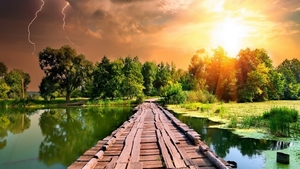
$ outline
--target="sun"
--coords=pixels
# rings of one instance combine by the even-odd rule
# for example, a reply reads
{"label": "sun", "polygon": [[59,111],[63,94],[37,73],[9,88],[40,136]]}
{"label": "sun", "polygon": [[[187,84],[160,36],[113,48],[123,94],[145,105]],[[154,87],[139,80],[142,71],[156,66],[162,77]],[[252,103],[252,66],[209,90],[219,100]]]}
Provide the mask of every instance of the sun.
{"label": "sun", "polygon": [[218,22],[214,24],[214,28],[212,31],[212,45],[215,47],[219,46],[223,47],[230,57],[235,57],[238,53],[239,51],[242,47],[244,42],[243,41],[244,39],[247,35],[247,29],[246,25],[244,25],[242,20],[238,18],[226,18],[220,22]]}

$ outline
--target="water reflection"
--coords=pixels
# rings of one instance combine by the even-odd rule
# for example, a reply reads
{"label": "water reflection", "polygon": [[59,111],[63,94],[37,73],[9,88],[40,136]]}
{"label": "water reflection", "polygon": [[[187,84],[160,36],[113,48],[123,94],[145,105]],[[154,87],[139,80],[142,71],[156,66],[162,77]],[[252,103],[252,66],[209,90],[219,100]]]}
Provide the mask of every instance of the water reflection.
{"label": "water reflection", "polygon": [[207,119],[197,118],[182,115],[178,114],[174,114],[178,119],[185,123],[189,125],[198,132],[201,136],[202,140],[204,140],[207,145],[221,157],[227,160],[232,160],[237,161],[238,165],[243,166],[238,168],[254,168],[252,163],[255,159],[257,164],[255,164],[257,168],[261,168],[264,164],[264,160],[262,156],[262,150],[277,150],[286,148],[290,146],[290,143],[279,141],[275,141],[260,139],[243,138],[239,136],[234,134],[229,130],[213,128],[209,128],[207,127],[216,124]]}
{"label": "water reflection", "polygon": [[23,111],[15,109],[17,110],[13,111],[4,111],[0,113],[0,150],[4,148],[7,144],[7,142],[6,137],[8,136],[8,132],[15,134],[17,134],[21,133],[25,130],[29,128],[30,124],[30,120],[26,114]]}
{"label": "water reflection", "polygon": [[94,108],[88,109],[77,108],[79,109],[69,108],[64,109],[52,109],[45,112],[40,116],[39,124],[41,128],[44,139],[40,145],[39,152],[39,160],[43,161],[46,165],[50,166],[56,163],[60,163],[66,166],[70,165],[78,156],[84,153],[87,149],[87,147],[92,147],[95,143],[95,138],[101,139],[105,137],[110,134],[112,129],[116,128],[128,118],[128,109],[123,110],[121,107],[119,111],[115,109],[99,109]]}
{"label": "water reflection", "polygon": [[12,169],[17,168],[49,168],[53,169],[62,168],[66,168],[88,149],[94,145],[98,140],[102,139],[108,135],[125,121],[132,115],[132,107],[107,107],[105,108],[61,108],[41,110],[26,110],[28,113],[14,109],[5,110],[0,113],[0,168]]}

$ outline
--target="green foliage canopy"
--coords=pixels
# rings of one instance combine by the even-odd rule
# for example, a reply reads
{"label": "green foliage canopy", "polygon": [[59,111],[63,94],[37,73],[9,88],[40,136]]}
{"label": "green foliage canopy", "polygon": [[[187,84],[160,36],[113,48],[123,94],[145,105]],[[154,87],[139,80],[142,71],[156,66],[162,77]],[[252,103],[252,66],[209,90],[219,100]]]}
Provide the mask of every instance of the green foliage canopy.
{"label": "green foliage canopy", "polygon": [[64,90],[66,93],[66,102],[70,102],[71,93],[78,88],[83,86],[89,77],[92,71],[93,66],[92,62],[86,60],[84,54],[77,55],[76,50],[68,46],[63,46],[59,49],[54,49],[47,47],[42,51],[38,54],[40,68],[43,70],[47,78],[48,82],[54,85],[57,83],[59,84],[61,90]]}

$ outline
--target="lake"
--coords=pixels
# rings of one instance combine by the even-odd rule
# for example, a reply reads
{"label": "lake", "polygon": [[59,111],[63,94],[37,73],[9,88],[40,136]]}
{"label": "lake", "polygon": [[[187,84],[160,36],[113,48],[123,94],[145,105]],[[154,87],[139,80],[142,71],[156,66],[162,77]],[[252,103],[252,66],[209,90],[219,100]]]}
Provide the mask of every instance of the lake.
{"label": "lake", "polygon": [[46,168],[53,169],[62,169],[66,168],[88,149],[92,147],[97,141],[102,139],[108,135],[125,121],[132,115],[132,107],[109,107],[104,108],[65,108],[47,109],[35,110],[29,109],[25,110],[7,109],[0,113],[0,168],[6,169],[35,168],[42,169]]}
{"label": "lake", "polygon": [[199,118],[184,116],[181,114],[174,114],[178,119],[190,126],[201,135],[202,140],[219,156],[227,161],[233,161],[237,162],[239,169],[258,169],[265,168],[265,156],[261,153],[265,150],[279,150],[284,149],[290,146],[289,142],[276,141],[270,140],[261,139],[243,138],[233,133],[229,130],[225,129],[213,128],[208,127],[218,124],[211,121],[205,118]]}
{"label": "lake", "polygon": [[[32,109],[3,109],[0,113],[0,168],[7,169],[31,168],[48,169],[65,169],[81,155],[98,141],[107,136],[118,127],[132,115],[132,107],[82,108],[62,108],[40,109],[36,110]],[[227,130],[208,128],[216,123],[214,123],[206,119],[194,118],[180,115],[176,115],[178,119],[194,128],[201,136],[208,146],[220,156],[226,160],[236,161],[238,164],[238,168],[245,169],[262,168],[266,165],[262,153],[263,150],[271,150],[282,149],[288,147],[289,143],[274,141],[241,138]]]}

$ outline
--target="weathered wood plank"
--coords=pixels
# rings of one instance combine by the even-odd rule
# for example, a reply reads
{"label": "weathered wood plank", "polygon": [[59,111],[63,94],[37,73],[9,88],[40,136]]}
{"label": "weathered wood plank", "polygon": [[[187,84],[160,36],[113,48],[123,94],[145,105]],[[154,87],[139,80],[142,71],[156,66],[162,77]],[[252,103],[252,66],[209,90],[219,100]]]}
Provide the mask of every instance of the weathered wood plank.
{"label": "weathered wood plank", "polygon": [[174,166],[175,164],[175,168],[180,168],[187,167],[182,159],[175,146],[171,143],[170,138],[166,133],[165,130],[161,130],[162,135],[162,139],[163,138],[167,148],[168,148],[169,151],[173,160]]}
{"label": "weathered wood plank", "polygon": [[162,137],[161,132],[160,134],[160,130],[156,130],[158,140],[160,149],[165,163],[167,168],[175,168],[174,166],[171,158],[165,145],[164,140]]}
{"label": "weathered wood plank", "polygon": [[142,129],[138,129],[137,133],[135,137],[135,140],[133,144],[133,147],[130,160],[130,163],[135,163],[139,162],[140,153],[140,149],[141,145],[140,146],[141,139]]}

